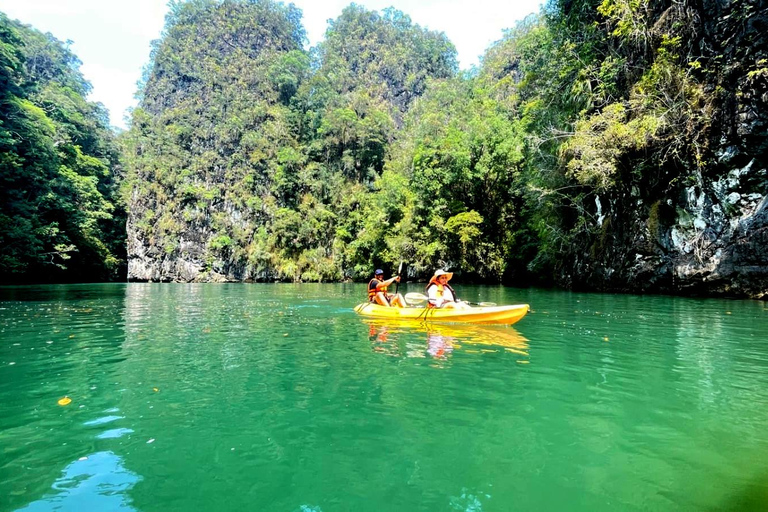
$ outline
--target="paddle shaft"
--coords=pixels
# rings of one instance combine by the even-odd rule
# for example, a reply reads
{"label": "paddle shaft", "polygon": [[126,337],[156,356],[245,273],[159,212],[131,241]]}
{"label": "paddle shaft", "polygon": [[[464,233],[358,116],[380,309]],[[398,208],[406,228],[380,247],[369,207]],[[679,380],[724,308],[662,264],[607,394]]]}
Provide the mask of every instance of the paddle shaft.
{"label": "paddle shaft", "polygon": [[[397,275],[399,276],[401,275],[404,262],[402,260],[399,265]],[[395,295],[397,295],[399,286],[399,279],[396,283]]]}

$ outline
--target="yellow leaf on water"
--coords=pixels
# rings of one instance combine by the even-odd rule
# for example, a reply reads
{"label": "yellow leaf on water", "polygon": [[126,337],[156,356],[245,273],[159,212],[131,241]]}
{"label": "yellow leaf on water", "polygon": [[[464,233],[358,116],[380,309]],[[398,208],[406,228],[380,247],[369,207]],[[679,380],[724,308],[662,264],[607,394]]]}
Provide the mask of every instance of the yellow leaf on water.
{"label": "yellow leaf on water", "polygon": [[520,364],[528,364],[531,362],[527,360],[517,360],[517,363]]}
{"label": "yellow leaf on water", "polygon": [[57,403],[61,406],[65,406],[71,403],[73,401],[68,397],[66,396],[60,399],[59,399]]}
{"label": "yellow leaf on water", "polygon": [[153,391],[156,392],[160,391],[159,390],[157,387],[153,387]]}
{"label": "yellow leaf on water", "polygon": [[607,336],[603,338],[603,341],[608,342],[609,340],[609,336],[608,338]]}

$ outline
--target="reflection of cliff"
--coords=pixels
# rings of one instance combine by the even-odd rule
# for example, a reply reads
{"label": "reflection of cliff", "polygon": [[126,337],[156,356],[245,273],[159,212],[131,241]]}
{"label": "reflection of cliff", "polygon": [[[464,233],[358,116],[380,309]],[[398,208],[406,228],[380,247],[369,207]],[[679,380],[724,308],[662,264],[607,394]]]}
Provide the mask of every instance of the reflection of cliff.
{"label": "reflection of cliff", "polygon": [[[374,351],[394,355],[405,353],[408,357],[423,357],[427,355],[438,358],[445,358],[455,351],[461,349],[466,352],[496,352],[501,350],[528,357],[528,340],[512,327],[502,326],[483,326],[471,324],[450,324],[426,323],[418,321],[399,320],[363,319],[369,327],[369,337]],[[426,345],[415,346],[407,341],[415,336],[420,339],[426,333]],[[405,342],[406,350],[400,350],[400,339]]]}

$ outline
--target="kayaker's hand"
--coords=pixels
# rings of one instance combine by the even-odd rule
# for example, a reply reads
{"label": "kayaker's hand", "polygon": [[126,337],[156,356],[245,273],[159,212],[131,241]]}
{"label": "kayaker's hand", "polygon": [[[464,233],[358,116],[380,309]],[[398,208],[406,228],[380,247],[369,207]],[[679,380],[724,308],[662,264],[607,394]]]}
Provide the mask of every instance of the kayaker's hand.
{"label": "kayaker's hand", "polygon": [[399,283],[401,279],[402,278],[398,275],[393,278],[393,279],[397,281]]}

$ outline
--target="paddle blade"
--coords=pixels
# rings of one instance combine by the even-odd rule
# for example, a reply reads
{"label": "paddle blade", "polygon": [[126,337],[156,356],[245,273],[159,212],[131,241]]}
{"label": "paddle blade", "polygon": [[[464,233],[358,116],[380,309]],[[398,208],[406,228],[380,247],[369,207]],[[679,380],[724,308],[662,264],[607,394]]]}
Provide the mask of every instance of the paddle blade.
{"label": "paddle blade", "polygon": [[410,292],[405,295],[405,299],[410,302],[421,302],[426,301],[429,299],[426,295],[419,293],[414,292]]}

